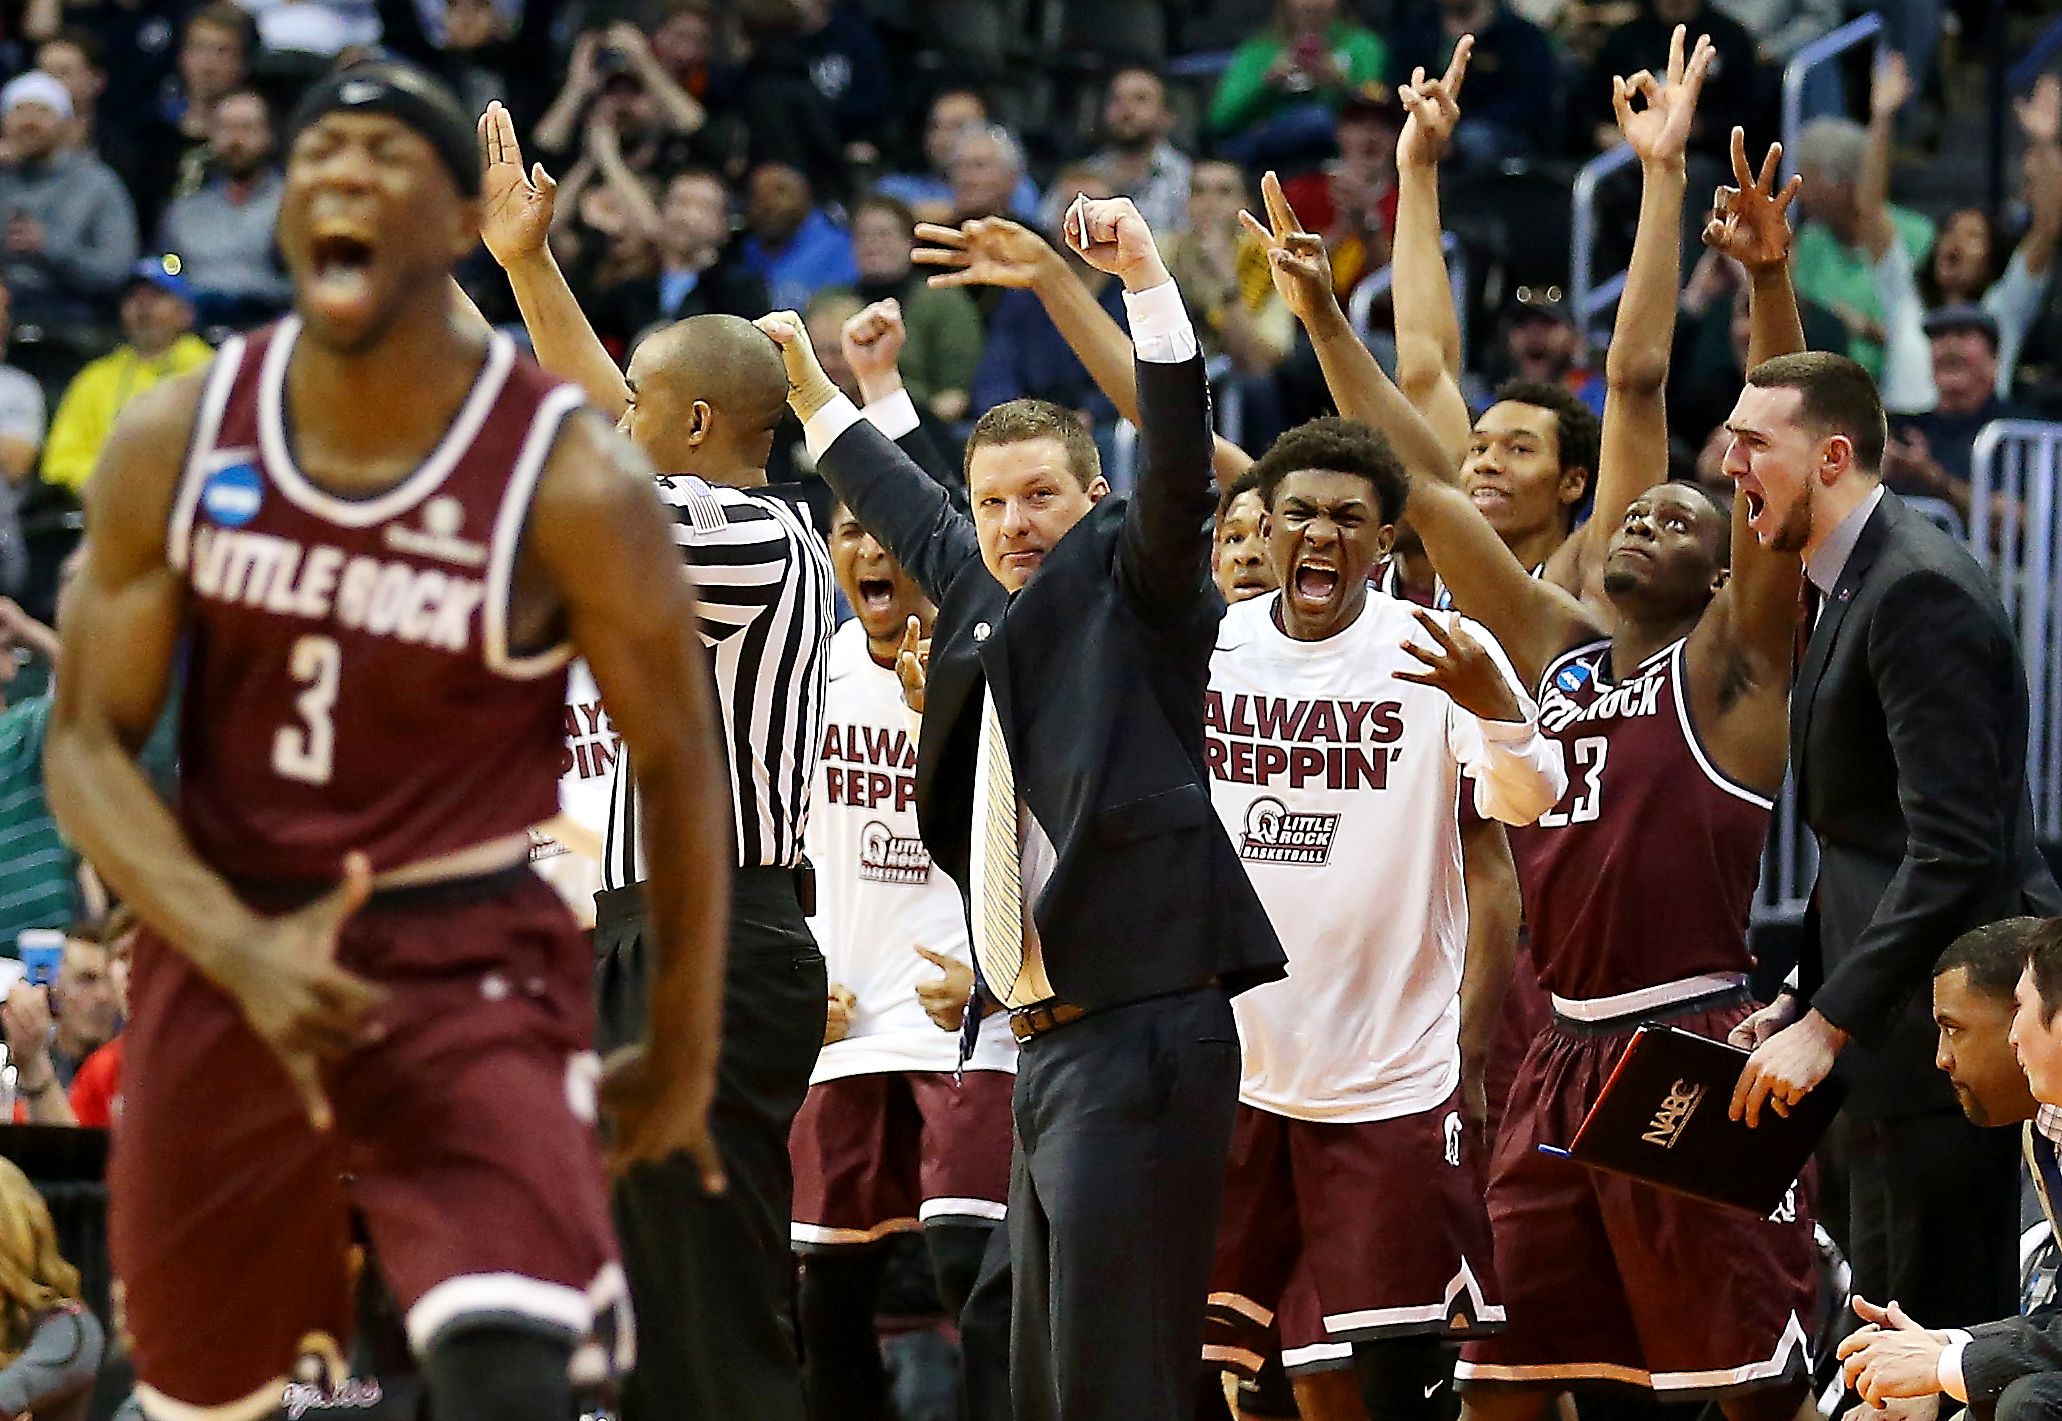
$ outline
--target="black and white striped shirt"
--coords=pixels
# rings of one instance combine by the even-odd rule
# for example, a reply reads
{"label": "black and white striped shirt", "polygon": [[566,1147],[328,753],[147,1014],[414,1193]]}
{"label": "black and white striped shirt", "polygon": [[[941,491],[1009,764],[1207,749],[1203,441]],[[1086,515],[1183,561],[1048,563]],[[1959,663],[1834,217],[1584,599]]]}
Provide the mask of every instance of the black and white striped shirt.
{"label": "black and white striped shirt", "polygon": [[[806,511],[773,495],[706,483],[696,477],[659,478],[657,490],[674,518],[674,531],[700,602],[700,632],[710,654],[729,774],[738,867],[792,866],[801,860],[811,785],[823,738],[829,636],[833,628],[833,576],[824,539],[815,532]],[[635,782],[627,753],[616,761],[602,861],[602,887],[609,890],[643,883],[647,873]]]}

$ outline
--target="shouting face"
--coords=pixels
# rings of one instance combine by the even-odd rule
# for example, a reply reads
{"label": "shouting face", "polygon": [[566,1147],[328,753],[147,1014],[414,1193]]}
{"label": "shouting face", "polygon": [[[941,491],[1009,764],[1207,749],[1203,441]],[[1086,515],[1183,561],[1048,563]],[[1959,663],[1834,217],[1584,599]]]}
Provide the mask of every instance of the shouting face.
{"label": "shouting face", "polygon": [[1364,606],[1370,573],[1392,547],[1395,527],[1382,519],[1378,493],[1368,478],[1322,468],[1291,471],[1278,483],[1267,520],[1269,550],[1282,584],[1283,629],[1298,640],[1321,640],[1351,625]]}
{"label": "shouting face", "polygon": [[456,263],[478,240],[478,204],[464,200],[428,140],[396,117],[339,110],[325,115],[299,132],[290,151],[277,231],[279,244],[296,286],[296,306],[308,335],[333,348],[354,352],[375,343],[404,309],[438,289]]}
{"label": "shouting face", "polygon": [[907,572],[842,504],[834,512],[830,532],[830,552],[837,583],[863,627],[870,642],[877,647],[899,643],[910,616],[918,617],[927,632],[936,610]]}

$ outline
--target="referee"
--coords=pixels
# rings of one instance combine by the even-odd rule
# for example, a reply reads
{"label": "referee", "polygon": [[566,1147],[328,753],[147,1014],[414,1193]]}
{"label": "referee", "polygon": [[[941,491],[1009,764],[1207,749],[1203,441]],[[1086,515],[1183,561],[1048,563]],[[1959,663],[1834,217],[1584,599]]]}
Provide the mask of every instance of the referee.
{"label": "referee", "polygon": [[[621,1399],[623,1421],[722,1416],[727,1421],[807,1421],[792,1319],[789,1134],[823,1038],[828,992],[825,965],[806,924],[814,887],[801,849],[810,788],[821,743],[833,582],[826,548],[800,508],[762,491],[774,430],[786,407],[787,377],[775,345],[743,319],[709,314],[664,329],[639,344],[626,379],[596,339],[545,246],[555,186],[525,176],[509,116],[495,104],[484,118],[486,243],[507,272],[542,365],[582,386],[652,459],[700,605],[700,628],[716,677],[737,849],[712,1126],[729,1185],[712,1195],[687,1157],[636,1166],[617,1181],[615,1212],[636,1321],[638,1359]],[[639,788],[627,757],[617,760],[596,910],[598,1045],[605,1051],[642,1038],[649,973]]]}

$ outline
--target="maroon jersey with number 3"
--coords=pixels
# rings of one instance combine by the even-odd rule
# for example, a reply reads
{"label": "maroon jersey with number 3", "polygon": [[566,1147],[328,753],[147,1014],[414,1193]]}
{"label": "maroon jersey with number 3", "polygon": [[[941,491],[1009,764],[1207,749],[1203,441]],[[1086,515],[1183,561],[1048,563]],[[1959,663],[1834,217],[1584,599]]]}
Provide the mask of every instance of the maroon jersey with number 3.
{"label": "maroon jersey with number 3", "polygon": [[1561,998],[1597,999],[1703,974],[1748,972],[1746,932],[1772,801],[1725,778],[1705,754],[1691,722],[1684,670],[1686,641],[1678,640],[1613,683],[1608,640],[1574,648],[1547,666],[1538,695],[1542,730],[1563,744],[1570,786],[1562,801],[1531,827],[1509,829],[1541,983]]}
{"label": "maroon jersey with number 3", "polygon": [[363,850],[380,872],[524,830],[557,812],[567,647],[511,649],[507,632],[512,574],[537,480],[567,416],[582,403],[576,389],[554,382],[497,333],[471,392],[441,442],[415,471],[378,496],[345,498],[316,487],[295,466],[283,388],[297,321],[227,343],[210,369],[168,531],[168,560],[188,586],[179,819],[203,860],[230,878],[332,878],[349,850]]}

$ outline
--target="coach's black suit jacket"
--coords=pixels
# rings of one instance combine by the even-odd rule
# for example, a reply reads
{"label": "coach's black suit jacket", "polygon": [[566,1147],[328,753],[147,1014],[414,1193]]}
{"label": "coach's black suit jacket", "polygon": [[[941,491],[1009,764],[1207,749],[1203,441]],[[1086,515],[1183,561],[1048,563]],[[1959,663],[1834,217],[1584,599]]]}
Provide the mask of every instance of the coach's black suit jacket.
{"label": "coach's black suit jacket", "polygon": [[1203,746],[1203,701],[1223,602],[1210,577],[1211,455],[1206,382],[1200,358],[1177,364],[1138,362],[1142,465],[1135,497],[1106,497],[1055,546],[1024,590],[1010,597],[981,561],[974,525],[905,454],[862,419],[836,438],[817,467],[855,515],[915,577],[939,608],[931,649],[917,783],[917,807],[928,850],[968,896],[982,684],[991,689],[1021,794],[1056,847],[1055,871],[1034,909],[1047,973],[1058,996],[1091,1009],[1199,986],[1215,975],[1232,992],[1284,975],[1284,953],[1211,804]]}
{"label": "coach's black suit jacket", "polygon": [[2028,690],[2011,623],[1980,567],[1959,544],[1888,491],[1869,518],[1813,631],[1791,701],[1791,754],[1802,814],[1819,841],[1821,863],[1808,919],[1800,981],[1804,998],[1854,1039],[1839,1061],[1854,1115],[1875,1119],[1955,1106],[1946,1078],[1932,1066],[1934,1040],[1926,990],[1934,963],[1953,939],[1973,927],[2018,914],[2062,912],[2062,898],[2037,849],[2026,775]]}

